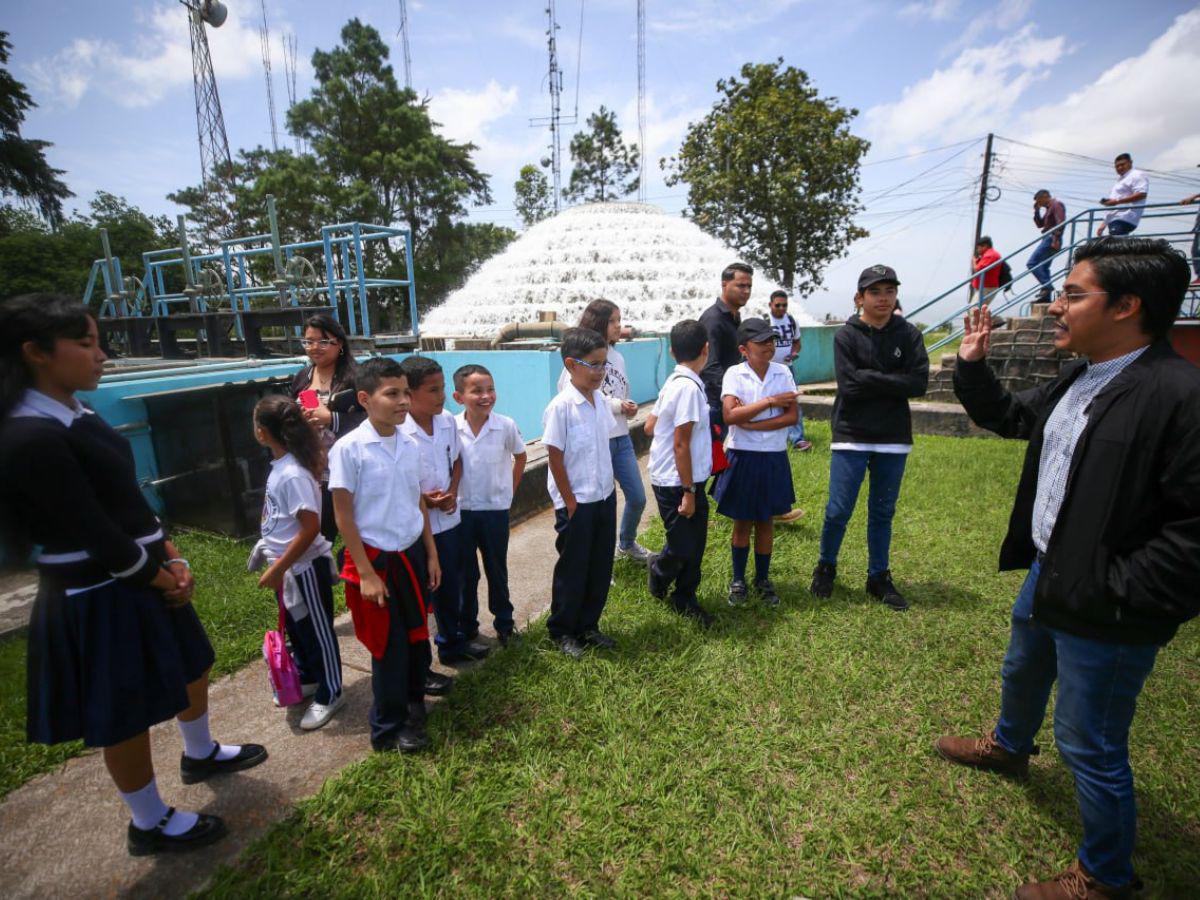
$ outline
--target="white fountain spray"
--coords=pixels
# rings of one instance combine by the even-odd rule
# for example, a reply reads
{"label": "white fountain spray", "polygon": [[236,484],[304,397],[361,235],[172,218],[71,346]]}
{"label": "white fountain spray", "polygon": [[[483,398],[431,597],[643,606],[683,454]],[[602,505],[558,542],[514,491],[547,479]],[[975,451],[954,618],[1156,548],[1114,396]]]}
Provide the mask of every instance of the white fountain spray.
{"label": "white fountain spray", "polygon": [[[502,253],[485,262],[463,287],[422,318],[422,333],[437,336],[491,337],[508,322],[534,322],[540,311],[555,311],[559,320],[574,325],[587,303],[597,298],[607,299],[620,306],[623,322],[645,333],[665,333],[679,320],[698,317],[719,296],[721,271],[739,256],[689,220],[667,215],[655,206],[637,203],[603,203],[573,207],[532,227]],[[747,314],[766,316],[769,294],[779,286],[757,272]],[[800,325],[818,324],[794,298],[788,308]]]}

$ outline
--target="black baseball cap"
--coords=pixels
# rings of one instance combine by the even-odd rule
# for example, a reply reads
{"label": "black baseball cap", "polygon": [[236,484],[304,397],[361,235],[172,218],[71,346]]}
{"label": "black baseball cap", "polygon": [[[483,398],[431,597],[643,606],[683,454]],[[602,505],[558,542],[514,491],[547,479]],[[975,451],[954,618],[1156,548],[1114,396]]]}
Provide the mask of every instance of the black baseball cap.
{"label": "black baseball cap", "polygon": [[750,343],[757,343],[775,340],[775,334],[764,318],[749,318],[742,321],[737,330],[737,341],[739,345]]}
{"label": "black baseball cap", "polygon": [[866,268],[861,273],[858,280],[857,290],[859,294],[872,285],[882,282],[891,282],[898,286],[900,282],[894,269],[888,266],[877,264]]}

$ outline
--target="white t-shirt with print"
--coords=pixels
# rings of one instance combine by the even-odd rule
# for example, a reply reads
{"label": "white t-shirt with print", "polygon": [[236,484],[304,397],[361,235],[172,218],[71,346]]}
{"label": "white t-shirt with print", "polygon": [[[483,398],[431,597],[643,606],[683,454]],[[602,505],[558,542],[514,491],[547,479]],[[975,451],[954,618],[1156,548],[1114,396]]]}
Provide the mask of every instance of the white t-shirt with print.
{"label": "white t-shirt with print", "polygon": [[[290,452],[272,461],[266,486],[260,526],[263,547],[270,558],[276,559],[283,555],[301,529],[298,515],[305,510],[320,516],[322,508],[320,486],[315,478]],[[329,552],[331,544],[319,532],[310,546],[295,564],[302,564]]]}
{"label": "white t-shirt with print", "polygon": [[773,361],[780,364],[787,365],[786,358],[791,355],[793,343],[799,336],[799,328],[795,320],[790,314],[786,314],[781,318],[777,318],[773,315],[768,314],[769,323],[776,336],[776,347]]}

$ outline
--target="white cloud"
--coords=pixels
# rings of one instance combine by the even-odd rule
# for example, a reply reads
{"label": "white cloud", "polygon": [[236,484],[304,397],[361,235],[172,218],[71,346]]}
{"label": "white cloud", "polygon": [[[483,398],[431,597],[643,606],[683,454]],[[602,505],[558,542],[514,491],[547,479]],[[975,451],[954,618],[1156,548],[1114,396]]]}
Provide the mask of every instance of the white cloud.
{"label": "white cloud", "polygon": [[[91,91],[100,92],[126,107],[152,106],[169,93],[192,82],[192,66],[188,23],[185,10],[176,2],[165,2],[137,15],[129,30],[138,34],[138,38],[123,45],[113,41],[77,39],[53,56],[34,62],[30,67],[30,79],[40,95],[68,108],[76,105]],[[237,5],[230,5],[228,20],[218,29],[207,28],[208,41],[218,86],[222,80],[261,75],[261,49],[256,25],[247,21]],[[155,48],[149,56],[141,48]]]}
{"label": "white cloud", "polygon": [[972,46],[981,38],[1010,30],[1025,20],[1032,7],[1033,0],[1002,0],[990,8],[984,13],[974,16],[967,27],[960,36],[944,50],[947,55]]}
{"label": "white cloud", "polygon": [[949,19],[957,12],[960,0],[918,0],[918,2],[910,2],[900,10],[900,15],[905,18],[926,19],[934,21],[943,21]]}
{"label": "white cloud", "polygon": [[481,91],[450,88],[439,91],[430,98],[431,117],[440,124],[442,133],[447,137],[455,141],[480,143],[486,139],[489,126],[509,115],[519,102],[519,89],[515,86],[503,87],[493,78]]}
{"label": "white cloud", "polygon": [[864,114],[864,127],[877,148],[918,146],[935,137],[943,143],[993,130],[1004,121],[1028,88],[1048,75],[1050,70],[1068,51],[1065,37],[1036,38],[1032,26],[1028,26],[992,45],[965,49],[950,65],[905,88],[898,101],[873,107]]}
{"label": "white cloud", "polygon": [[[698,121],[709,112],[709,107],[685,105],[681,100],[668,100],[664,106],[660,106],[660,101],[654,93],[649,92],[646,99],[646,147],[648,172],[652,176],[657,168],[660,157],[672,155],[677,151],[691,123]],[[637,124],[637,102],[634,96],[619,110],[618,121],[622,126],[622,137],[628,143],[639,143]]]}
{"label": "white cloud", "polygon": [[687,34],[700,37],[708,37],[742,30],[768,22],[793,7],[801,4],[805,0],[745,0],[734,8],[725,0],[681,0],[662,11],[657,9],[647,13],[647,27],[649,31],[673,34]]}

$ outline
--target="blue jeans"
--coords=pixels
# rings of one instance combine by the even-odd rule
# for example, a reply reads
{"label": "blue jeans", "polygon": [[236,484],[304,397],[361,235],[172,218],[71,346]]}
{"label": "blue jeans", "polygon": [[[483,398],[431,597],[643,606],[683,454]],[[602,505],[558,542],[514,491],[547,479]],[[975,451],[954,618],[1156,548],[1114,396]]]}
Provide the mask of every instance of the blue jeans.
{"label": "blue jeans", "polygon": [[868,553],[868,576],[874,576],[889,569],[889,554],[893,519],[907,458],[906,454],[865,451],[834,450],[831,455],[829,494],[820,544],[820,562],[832,565],[836,563],[847,525],[853,513],[861,484],[868,470],[870,474],[867,533]]}
{"label": "blue jeans", "polygon": [[1200,213],[1198,213],[1194,227],[1194,236],[1191,249],[1193,271],[1198,279],[1200,279]]}
{"label": "blue jeans", "polygon": [[798,419],[795,425],[789,427],[787,435],[787,441],[794,446],[805,439],[802,414]]}
{"label": "blue jeans", "polygon": [[1055,253],[1054,246],[1054,235],[1046,234],[1037,246],[1027,262],[1027,266],[1041,285],[1045,287],[1051,286],[1052,280],[1050,272],[1050,259]]}
{"label": "blue jeans", "polygon": [[1133,232],[1137,226],[1126,221],[1122,220],[1116,220],[1109,224],[1107,228],[1107,233],[1112,236],[1124,236]]}
{"label": "blue jeans", "polygon": [[1041,566],[1033,564],[1013,607],[1010,641],[1003,665],[1001,710],[995,733],[998,744],[1013,753],[1028,752],[1043,721],[1052,685],[1058,681],[1058,696],[1054,718],[1054,738],[1064,761],[1073,774],[1084,835],[1077,856],[1087,870],[1102,884],[1119,888],[1133,881],[1132,859],[1136,833],[1136,805],[1128,749],[1128,737],[1139,694],[1155,662],[1158,646],[1104,643],[1048,628],[1033,620],[1033,598]]}
{"label": "blue jeans", "polygon": [[610,438],[610,451],[615,479],[620,486],[625,502],[618,533],[618,546],[625,549],[632,547],[635,541],[641,516],[646,504],[646,495],[631,438],[627,435]]}

